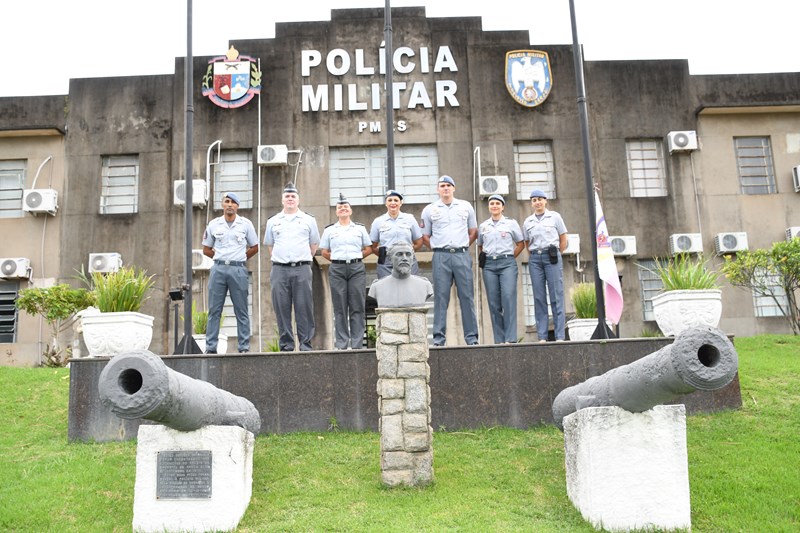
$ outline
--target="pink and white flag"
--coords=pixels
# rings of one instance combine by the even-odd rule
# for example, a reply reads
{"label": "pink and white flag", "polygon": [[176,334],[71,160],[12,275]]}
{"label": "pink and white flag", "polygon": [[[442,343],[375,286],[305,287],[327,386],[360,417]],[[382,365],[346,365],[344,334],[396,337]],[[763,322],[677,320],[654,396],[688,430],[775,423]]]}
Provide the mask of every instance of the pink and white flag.
{"label": "pink and white flag", "polygon": [[623,297],[613,252],[605,220],[597,192],[595,192],[596,226],[596,236],[598,271],[600,279],[604,282],[604,293],[606,318],[614,324],[618,324],[623,310]]}

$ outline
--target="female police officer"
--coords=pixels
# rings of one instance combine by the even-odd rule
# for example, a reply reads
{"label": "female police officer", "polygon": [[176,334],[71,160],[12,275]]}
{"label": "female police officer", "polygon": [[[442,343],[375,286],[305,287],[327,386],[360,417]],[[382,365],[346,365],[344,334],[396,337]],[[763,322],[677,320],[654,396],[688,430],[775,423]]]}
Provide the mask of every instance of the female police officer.
{"label": "female police officer", "polygon": [[[388,190],[384,199],[388,211],[374,220],[371,226],[369,235],[372,241],[372,248],[374,253],[378,254],[377,279],[385,277],[391,274],[392,270],[391,262],[386,260],[386,250],[396,242],[406,242],[413,245],[414,251],[419,251],[422,245],[422,233],[417,221],[413,215],[401,212],[403,197],[401,193],[395,190]],[[412,259],[412,275],[418,274],[419,268],[416,259]]]}

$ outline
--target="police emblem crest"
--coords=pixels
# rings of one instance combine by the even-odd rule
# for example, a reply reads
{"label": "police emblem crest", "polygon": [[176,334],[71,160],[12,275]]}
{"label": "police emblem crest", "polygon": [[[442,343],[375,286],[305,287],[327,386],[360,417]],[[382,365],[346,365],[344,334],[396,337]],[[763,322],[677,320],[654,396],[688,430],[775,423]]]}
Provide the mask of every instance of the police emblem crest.
{"label": "police emblem crest", "polygon": [[262,74],[256,61],[250,57],[241,55],[232,45],[226,55],[210,59],[207,71],[203,78],[202,89],[202,94],[207,97],[215,104],[224,108],[235,108],[243,106],[251,100],[255,95],[260,93]]}
{"label": "police emblem crest", "polygon": [[552,87],[551,69],[549,60],[549,56],[546,52],[534,50],[517,50],[507,52],[505,66],[506,86],[513,99],[523,106],[534,107],[544,102],[549,95]]}

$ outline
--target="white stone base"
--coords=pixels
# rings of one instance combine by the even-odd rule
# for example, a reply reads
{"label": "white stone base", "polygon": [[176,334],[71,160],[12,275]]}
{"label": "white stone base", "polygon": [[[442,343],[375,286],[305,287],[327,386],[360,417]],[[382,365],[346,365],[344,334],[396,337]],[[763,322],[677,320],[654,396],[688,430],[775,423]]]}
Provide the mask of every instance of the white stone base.
{"label": "white stone base", "polygon": [[[254,438],[252,433],[242,428],[233,426],[208,426],[195,431],[183,432],[160,425],[140,425],[138,432],[133,528],[137,532],[182,532],[229,531],[235,529],[248,507],[252,492],[252,478]],[[211,497],[200,499],[157,499],[157,452],[207,450],[212,452],[211,481]]]}
{"label": "white stone base", "polygon": [[635,529],[691,529],[691,523],[685,417],[685,405],[661,405],[642,413],[632,413],[618,407],[591,407],[583,409],[564,417],[565,453],[567,492],[570,499],[586,520],[596,528],[604,528],[611,531],[627,531]]}

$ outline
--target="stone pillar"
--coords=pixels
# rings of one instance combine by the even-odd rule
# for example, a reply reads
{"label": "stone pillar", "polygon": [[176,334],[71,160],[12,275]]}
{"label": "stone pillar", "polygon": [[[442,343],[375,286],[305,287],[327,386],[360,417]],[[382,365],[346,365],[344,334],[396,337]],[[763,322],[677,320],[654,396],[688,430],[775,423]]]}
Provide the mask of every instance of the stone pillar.
{"label": "stone pillar", "polygon": [[430,369],[428,362],[427,324],[426,319],[427,307],[404,307],[400,308],[381,308],[377,310],[377,345],[378,373],[377,392],[379,399],[379,421],[382,482],[388,486],[422,486],[433,482],[433,456],[429,381]]}

